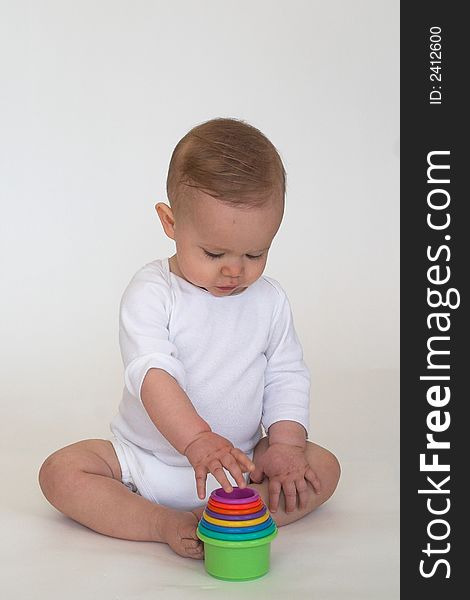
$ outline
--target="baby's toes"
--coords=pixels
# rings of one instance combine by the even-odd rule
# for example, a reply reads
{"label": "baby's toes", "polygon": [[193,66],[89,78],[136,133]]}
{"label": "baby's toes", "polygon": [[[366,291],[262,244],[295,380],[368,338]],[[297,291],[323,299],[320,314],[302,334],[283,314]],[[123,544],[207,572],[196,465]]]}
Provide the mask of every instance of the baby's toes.
{"label": "baby's toes", "polygon": [[202,543],[199,539],[195,540],[188,539],[187,541],[186,539],[186,547],[189,549],[196,550],[200,550],[203,548],[203,544]]}
{"label": "baby's toes", "polygon": [[185,546],[185,550],[188,556],[192,558],[198,559],[202,559],[204,555],[203,550],[203,544],[199,541],[188,541]]}
{"label": "baby's toes", "polygon": [[184,544],[187,549],[192,548],[196,548],[200,547],[201,543],[200,540],[196,539],[184,539]]}

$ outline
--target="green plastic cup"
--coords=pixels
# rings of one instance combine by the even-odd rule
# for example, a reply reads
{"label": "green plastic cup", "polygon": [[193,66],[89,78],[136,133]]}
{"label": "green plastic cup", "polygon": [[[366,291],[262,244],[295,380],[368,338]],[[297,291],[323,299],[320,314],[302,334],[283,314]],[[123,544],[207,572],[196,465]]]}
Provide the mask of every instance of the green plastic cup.
{"label": "green plastic cup", "polygon": [[197,535],[204,544],[204,560],[206,571],[213,577],[224,580],[238,581],[255,579],[264,575],[269,571],[270,559],[270,542],[276,537],[278,532],[276,527],[275,531],[269,535],[261,538],[243,541],[228,541],[208,537],[197,529]]}

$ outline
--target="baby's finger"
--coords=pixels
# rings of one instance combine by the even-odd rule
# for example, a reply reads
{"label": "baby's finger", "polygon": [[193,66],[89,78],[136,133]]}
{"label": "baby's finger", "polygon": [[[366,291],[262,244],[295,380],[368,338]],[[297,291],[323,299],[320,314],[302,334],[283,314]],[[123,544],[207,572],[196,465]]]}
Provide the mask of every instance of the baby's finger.
{"label": "baby's finger", "polygon": [[284,483],[283,488],[285,499],[285,508],[287,514],[294,511],[296,507],[297,493],[296,487],[294,481],[289,481]]}
{"label": "baby's finger", "polygon": [[197,466],[195,469],[195,473],[197,493],[199,498],[204,499],[206,495],[206,489],[207,469],[202,466]]}
{"label": "baby's finger", "polygon": [[231,454],[227,454],[227,455],[223,457],[222,462],[223,466],[228,470],[237,483],[240,488],[246,487],[246,483],[241,470],[236,460]]}
{"label": "baby's finger", "polygon": [[241,450],[237,448],[231,448],[231,454],[235,457],[239,464],[243,472],[251,472],[255,470],[255,465],[245,453]]}
{"label": "baby's finger", "polygon": [[302,510],[307,508],[308,500],[308,487],[304,477],[303,477],[295,482],[299,499],[299,509]]}
{"label": "baby's finger", "polygon": [[221,485],[225,492],[230,493],[233,491],[233,488],[225,473],[221,464],[219,460],[214,460],[209,466],[211,472],[215,478]]}
{"label": "baby's finger", "polygon": [[281,488],[281,483],[275,479],[271,478],[268,485],[269,495],[269,508],[270,512],[276,512],[278,508],[279,503],[279,499]]}
{"label": "baby's finger", "polygon": [[321,488],[321,484],[319,479],[316,474],[312,469],[308,469],[304,476],[305,479],[309,481],[312,485],[316,494],[320,494]]}

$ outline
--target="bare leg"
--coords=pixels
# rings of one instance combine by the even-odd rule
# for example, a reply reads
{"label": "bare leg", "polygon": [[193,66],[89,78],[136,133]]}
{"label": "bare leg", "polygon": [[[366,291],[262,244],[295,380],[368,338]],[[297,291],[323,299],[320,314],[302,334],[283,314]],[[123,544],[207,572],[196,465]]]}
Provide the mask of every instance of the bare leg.
{"label": "bare leg", "polygon": [[43,493],[53,506],[72,519],[102,534],[128,540],[165,542],[177,553],[183,556],[199,559],[203,557],[203,546],[196,536],[199,511],[180,511],[156,504],[132,492],[121,483],[121,472],[119,463],[112,444],[106,440],[95,439],[78,442],[55,452],[45,461],[40,470],[39,481]]}
{"label": "bare leg", "polygon": [[[283,490],[281,490],[279,505],[278,510],[270,515],[279,527],[293,522],[303,517],[311,512],[326,501],[333,493],[336,488],[340,475],[340,467],[336,458],[332,453],[318,445],[311,442],[307,442],[307,458],[311,467],[316,473],[320,480],[321,484],[321,490],[319,495],[315,494],[313,488],[308,481],[309,493],[308,503],[305,509],[300,510],[297,503],[296,509],[292,512],[287,513],[285,509],[285,499]],[[266,476],[262,483],[249,483],[249,487],[257,490],[265,503],[269,507],[269,480]],[[268,440],[266,436],[260,440],[255,448],[253,459],[255,465],[258,456],[265,452],[268,446]]]}

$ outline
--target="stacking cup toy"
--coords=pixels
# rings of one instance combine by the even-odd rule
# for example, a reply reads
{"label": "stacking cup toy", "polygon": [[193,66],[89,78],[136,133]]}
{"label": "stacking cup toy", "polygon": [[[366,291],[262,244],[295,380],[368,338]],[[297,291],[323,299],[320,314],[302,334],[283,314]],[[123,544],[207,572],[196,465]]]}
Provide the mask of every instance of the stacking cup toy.
{"label": "stacking cup toy", "polygon": [[207,572],[217,578],[227,580],[247,580],[261,577],[269,571],[270,551],[270,542],[277,536],[277,527],[258,492],[251,488],[243,488],[234,487],[232,493],[227,493],[221,487],[212,493],[198,526],[197,533],[200,540],[204,542],[205,566]]}

